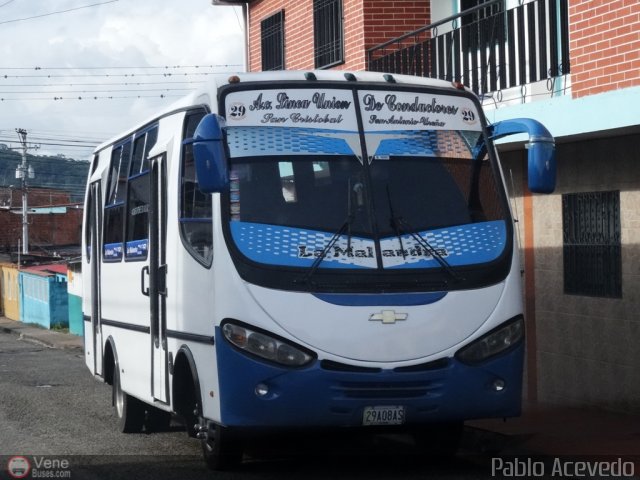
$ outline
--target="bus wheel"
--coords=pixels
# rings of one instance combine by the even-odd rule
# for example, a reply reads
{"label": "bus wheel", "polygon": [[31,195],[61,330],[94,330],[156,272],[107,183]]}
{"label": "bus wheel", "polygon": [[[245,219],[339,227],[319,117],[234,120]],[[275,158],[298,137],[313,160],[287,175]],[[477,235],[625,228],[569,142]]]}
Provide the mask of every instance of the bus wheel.
{"label": "bus wheel", "polygon": [[242,447],[239,441],[230,433],[229,429],[205,420],[201,417],[199,425],[208,424],[205,435],[200,435],[204,459],[208,467],[212,470],[226,470],[235,467],[241,463],[243,454]]}
{"label": "bus wheel", "polygon": [[112,388],[112,399],[118,421],[118,430],[123,433],[136,433],[141,431],[143,427],[145,418],[145,412],[144,403],[122,391],[120,377],[119,367],[116,363],[114,370]]}

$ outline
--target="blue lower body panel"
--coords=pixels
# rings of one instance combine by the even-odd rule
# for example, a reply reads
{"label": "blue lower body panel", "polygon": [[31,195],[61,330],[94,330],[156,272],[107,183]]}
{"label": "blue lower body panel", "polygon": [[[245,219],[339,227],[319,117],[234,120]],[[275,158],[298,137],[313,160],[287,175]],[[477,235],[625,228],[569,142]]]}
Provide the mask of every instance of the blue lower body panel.
{"label": "blue lower body panel", "polygon": [[[302,369],[283,368],[247,356],[230,345],[218,329],[216,346],[218,359],[222,425],[233,427],[351,427],[363,425],[363,408],[373,406],[404,406],[406,426],[429,423],[462,421],[476,418],[509,417],[520,415],[524,348],[523,344],[498,357],[476,366],[464,365],[453,358],[442,368],[420,371],[405,371],[383,370],[376,372],[350,372],[325,369],[319,360]],[[268,393],[261,397],[255,393],[258,384],[268,386]],[[499,379],[504,380],[504,388],[497,392],[492,384]]]}

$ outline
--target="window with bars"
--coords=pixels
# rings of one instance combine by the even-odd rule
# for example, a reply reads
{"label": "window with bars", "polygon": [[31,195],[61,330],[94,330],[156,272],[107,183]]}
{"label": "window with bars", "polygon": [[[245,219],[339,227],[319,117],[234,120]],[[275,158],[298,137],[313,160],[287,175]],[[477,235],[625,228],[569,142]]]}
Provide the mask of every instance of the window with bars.
{"label": "window with bars", "polygon": [[342,0],[313,0],[314,29],[314,58],[315,68],[327,68],[338,64],[344,62],[343,21],[343,7]]}
{"label": "window with bars", "polygon": [[285,68],[284,47],[284,11],[282,10],[261,21],[261,45],[262,71],[282,70]]}
{"label": "window with bars", "polygon": [[563,252],[564,274],[564,293],[597,297],[622,298],[620,208],[619,191],[597,192],[566,194],[562,196],[563,218]]}

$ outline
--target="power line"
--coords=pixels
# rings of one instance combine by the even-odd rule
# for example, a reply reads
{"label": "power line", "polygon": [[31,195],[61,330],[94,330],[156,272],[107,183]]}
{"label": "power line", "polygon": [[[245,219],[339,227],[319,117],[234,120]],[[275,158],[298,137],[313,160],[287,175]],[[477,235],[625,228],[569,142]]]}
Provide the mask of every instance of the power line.
{"label": "power line", "polygon": [[160,88],[156,89],[150,88],[152,89],[129,89],[107,90],[73,90],[51,91],[0,91],[0,94],[37,94],[41,93],[50,94],[67,94],[90,93],[111,93],[134,92],[157,92],[180,91],[193,91],[189,88],[166,88],[164,89]]}
{"label": "power line", "polygon": [[182,81],[147,82],[117,82],[95,83],[61,83],[39,84],[26,84],[22,83],[18,84],[3,84],[2,87],[70,87],[93,86],[133,86],[150,85],[197,84],[203,84],[207,82],[203,81],[190,81],[186,80]]}
{"label": "power line", "polygon": [[0,8],[5,6],[13,2],[14,1],[16,0],[9,0],[4,3],[0,5]]}
{"label": "power line", "polygon": [[0,24],[14,23],[17,22],[39,18],[50,16],[58,14],[66,13],[77,10],[89,8],[101,5],[112,3],[119,1],[120,0],[109,0],[103,2],[92,4],[65,10],[57,11],[45,14],[37,15],[23,18],[4,21],[1,21]]}
{"label": "power line", "polygon": [[8,79],[9,78],[118,78],[141,77],[159,77],[172,78],[184,76],[184,77],[193,76],[205,76],[229,73],[233,72],[217,72],[193,72],[175,73],[171,72],[159,73],[138,73],[116,74],[112,73],[102,74],[67,74],[53,75],[49,74],[41,75],[10,75],[8,74],[0,75],[0,78]]}
{"label": "power line", "polygon": [[30,139],[31,138],[37,141],[64,141],[72,143],[91,143],[97,141],[101,141],[103,140],[87,139],[80,139],[77,137],[70,138],[68,137],[45,136],[45,137],[40,136],[36,135],[31,135]]}
{"label": "power line", "polygon": [[84,97],[80,96],[75,98],[71,97],[56,97],[58,96],[50,97],[11,97],[13,98],[0,97],[0,102],[21,101],[67,101],[74,100],[78,101],[87,100],[103,100],[126,99],[133,99],[150,98],[161,99],[173,97],[182,97],[182,95],[160,94],[162,95],[143,95],[121,96],[94,96]]}
{"label": "power line", "polygon": [[113,70],[122,69],[130,70],[141,69],[178,69],[193,68],[197,69],[202,68],[210,68],[235,67],[244,66],[241,64],[210,64],[208,65],[175,65],[153,66],[146,65],[140,66],[95,66],[73,67],[42,67],[38,66],[30,67],[0,67],[0,70],[33,70],[37,71],[46,70],[108,70],[115,69]]}
{"label": "power line", "polygon": [[[62,130],[50,129],[35,129],[31,131],[38,134],[54,136],[58,136],[62,135],[65,136],[69,134],[69,130],[67,129]],[[78,131],[74,129],[74,138],[86,138],[85,135],[90,135],[107,136],[109,137],[114,135],[114,132],[90,131]]]}

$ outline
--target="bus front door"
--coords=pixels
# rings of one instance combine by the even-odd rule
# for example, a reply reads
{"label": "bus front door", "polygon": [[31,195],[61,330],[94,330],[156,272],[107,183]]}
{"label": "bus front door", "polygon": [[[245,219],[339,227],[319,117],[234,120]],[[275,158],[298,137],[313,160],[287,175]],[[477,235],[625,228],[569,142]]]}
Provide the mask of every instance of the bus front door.
{"label": "bus front door", "polygon": [[101,274],[102,240],[101,227],[102,223],[101,196],[100,181],[90,184],[88,203],[88,221],[87,244],[90,267],[90,294],[91,298],[90,311],[90,328],[85,334],[85,361],[91,372],[95,375],[102,376],[103,353],[101,315]]}
{"label": "bus front door", "polygon": [[167,295],[166,284],[167,269],[166,260],[166,154],[162,154],[151,159],[151,182],[149,220],[149,289],[151,332],[152,365],[151,369],[152,377],[151,385],[153,398],[162,402],[168,402],[168,357],[166,333],[166,299]]}

